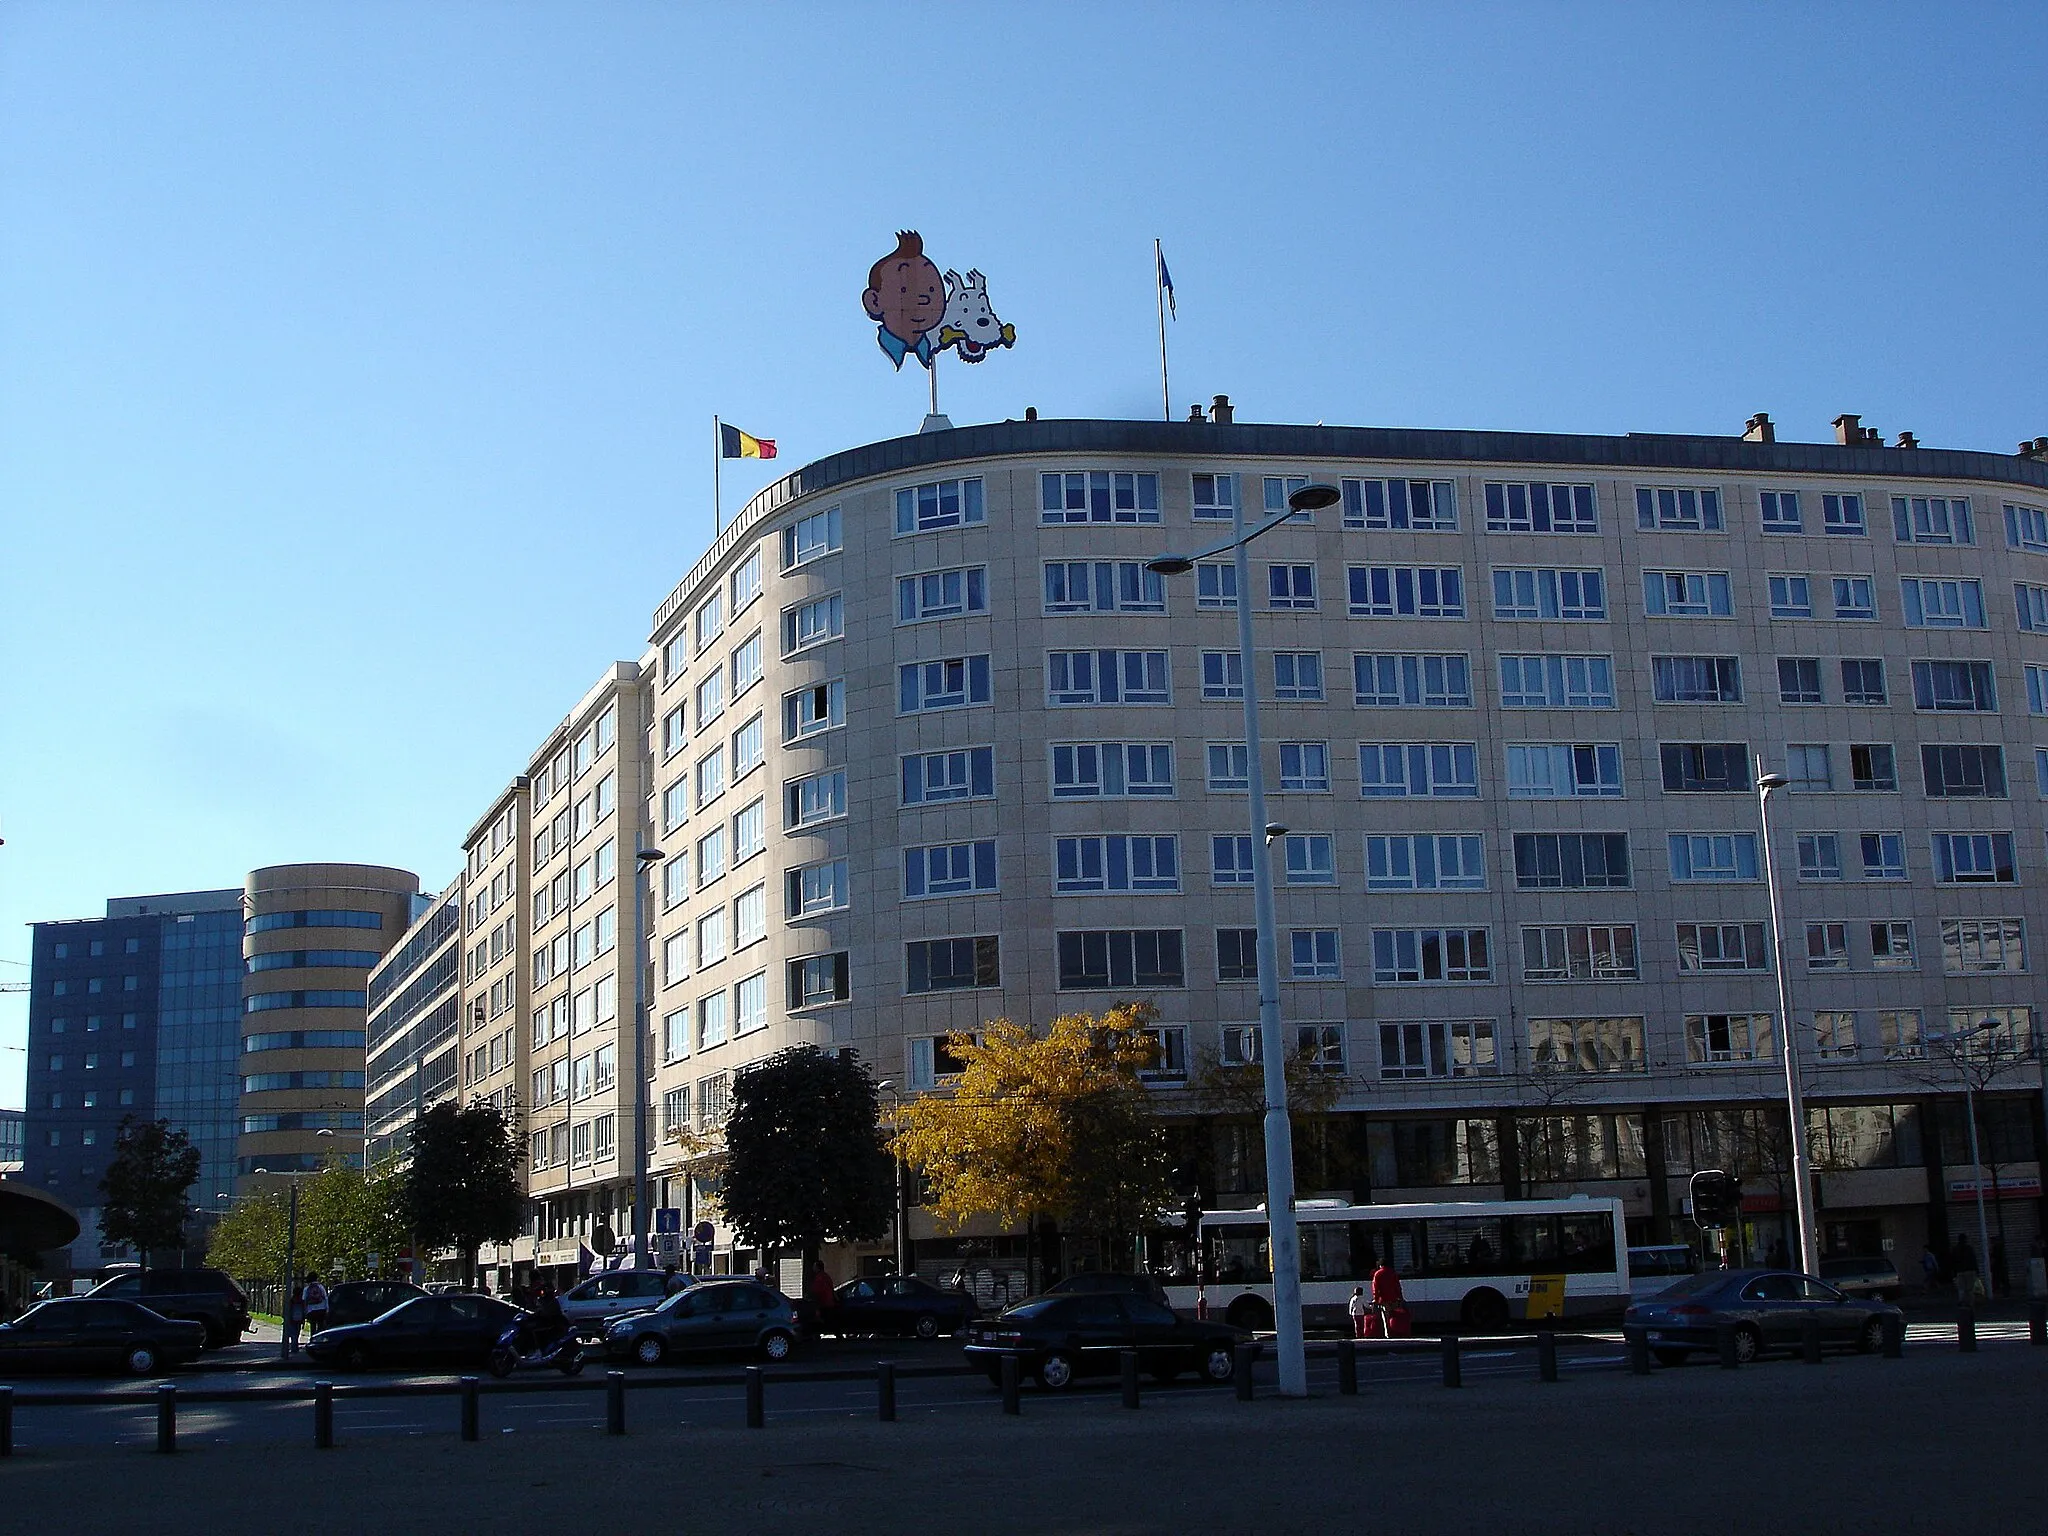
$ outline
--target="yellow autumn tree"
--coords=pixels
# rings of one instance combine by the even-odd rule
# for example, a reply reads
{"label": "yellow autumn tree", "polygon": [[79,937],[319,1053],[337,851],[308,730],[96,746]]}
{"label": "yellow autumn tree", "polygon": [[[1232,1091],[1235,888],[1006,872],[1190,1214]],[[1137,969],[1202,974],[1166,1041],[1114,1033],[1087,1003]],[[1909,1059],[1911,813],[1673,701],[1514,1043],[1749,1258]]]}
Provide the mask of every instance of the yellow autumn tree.
{"label": "yellow autumn tree", "polygon": [[1056,1018],[1044,1035],[1004,1018],[986,1024],[979,1040],[966,1034],[950,1037],[946,1046],[963,1067],[950,1093],[919,1098],[904,1105],[893,1147],[928,1182],[934,1217],[954,1229],[980,1214],[1016,1224],[1049,1214],[1109,1245],[1121,1246],[1172,1198],[1164,1134],[1139,1073],[1156,1059],[1157,1043],[1146,1028],[1153,1011],[1143,1004],[1123,1004],[1102,1015],[1070,1014]]}

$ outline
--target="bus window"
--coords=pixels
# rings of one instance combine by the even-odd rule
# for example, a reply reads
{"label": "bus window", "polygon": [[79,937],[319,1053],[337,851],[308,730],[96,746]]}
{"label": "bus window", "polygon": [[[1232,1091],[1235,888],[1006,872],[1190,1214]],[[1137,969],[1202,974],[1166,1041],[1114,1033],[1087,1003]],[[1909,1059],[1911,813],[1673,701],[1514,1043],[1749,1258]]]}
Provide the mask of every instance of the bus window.
{"label": "bus window", "polygon": [[1207,1275],[1222,1283],[1263,1284],[1271,1280],[1265,1226],[1210,1227],[1206,1231]]}
{"label": "bus window", "polygon": [[1304,1281],[1344,1281],[1353,1279],[1351,1231],[1348,1223],[1322,1221],[1301,1223],[1299,1228],[1301,1249],[1301,1273]]}
{"label": "bus window", "polygon": [[1414,1237],[1416,1224],[1410,1221],[1389,1221],[1351,1222],[1351,1248],[1353,1261],[1358,1266],[1355,1279],[1366,1279],[1380,1263],[1390,1264],[1400,1275],[1418,1273],[1419,1253]]}
{"label": "bus window", "polygon": [[1569,1212],[1559,1218],[1562,1229],[1561,1269],[1567,1272],[1589,1272],[1612,1271],[1616,1268],[1613,1221],[1605,1210],[1597,1212]]}
{"label": "bus window", "polygon": [[1500,1273],[1504,1260],[1503,1219],[1496,1217],[1431,1218],[1426,1224],[1426,1237],[1429,1256],[1429,1273],[1436,1275],[1483,1275]]}
{"label": "bus window", "polygon": [[1555,1217],[1547,1214],[1509,1217],[1504,1220],[1504,1243],[1512,1261],[1506,1268],[1511,1272],[1539,1272],[1556,1269],[1559,1254]]}

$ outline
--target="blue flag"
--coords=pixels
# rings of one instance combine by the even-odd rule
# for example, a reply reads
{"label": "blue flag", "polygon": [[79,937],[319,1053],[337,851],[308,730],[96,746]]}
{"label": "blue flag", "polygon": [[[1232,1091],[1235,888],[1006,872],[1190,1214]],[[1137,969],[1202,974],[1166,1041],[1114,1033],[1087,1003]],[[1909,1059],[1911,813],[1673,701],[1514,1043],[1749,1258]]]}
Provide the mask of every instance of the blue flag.
{"label": "blue flag", "polygon": [[1157,281],[1166,299],[1169,310],[1177,320],[1177,308],[1173,282],[1163,256],[1163,248],[1157,248]]}

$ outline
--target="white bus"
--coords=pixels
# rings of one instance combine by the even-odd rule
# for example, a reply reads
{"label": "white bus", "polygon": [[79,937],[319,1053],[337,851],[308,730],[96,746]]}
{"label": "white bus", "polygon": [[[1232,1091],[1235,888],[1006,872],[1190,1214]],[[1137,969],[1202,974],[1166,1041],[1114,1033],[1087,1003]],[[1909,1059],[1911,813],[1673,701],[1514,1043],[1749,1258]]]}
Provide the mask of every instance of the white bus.
{"label": "white bus", "polygon": [[[1538,1319],[1621,1313],[1629,1303],[1630,1287],[1624,1218],[1618,1199],[1568,1199],[1353,1206],[1333,1200],[1298,1203],[1304,1325],[1349,1329],[1348,1302],[1354,1286],[1367,1286],[1379,1261],[1389,1262],[1400,1279],[1406,1303],[1417,1323],[1458,1324],[1474,1331],[1498,1331]],[[1201,1216],[1202,1270],[1210,1316],[1247,1328],[1269,1330],[1274,1320],[1267,1222],[1263,1206],[1250,1211],[1210,1211]],[[1183,1273],[1166,1280],[1167,1299],[1176,1309],[1194,1309],[1199,1288]]]}

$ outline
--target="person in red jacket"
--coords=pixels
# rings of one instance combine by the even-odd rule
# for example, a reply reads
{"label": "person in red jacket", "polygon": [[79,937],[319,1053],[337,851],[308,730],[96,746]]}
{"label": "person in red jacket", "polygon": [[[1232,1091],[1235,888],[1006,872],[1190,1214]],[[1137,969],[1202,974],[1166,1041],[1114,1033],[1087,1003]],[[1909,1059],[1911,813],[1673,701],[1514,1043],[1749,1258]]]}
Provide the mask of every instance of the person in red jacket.
{"label": "person in red jacket", "polygon": [[1395,1338],[1394,1314],[1405,1311],[1405,1302],[1399,1277],[1390,1264],[1382,1260],[1371,1275],[1371,1300],[1380,1320],[1383,1338]]}

